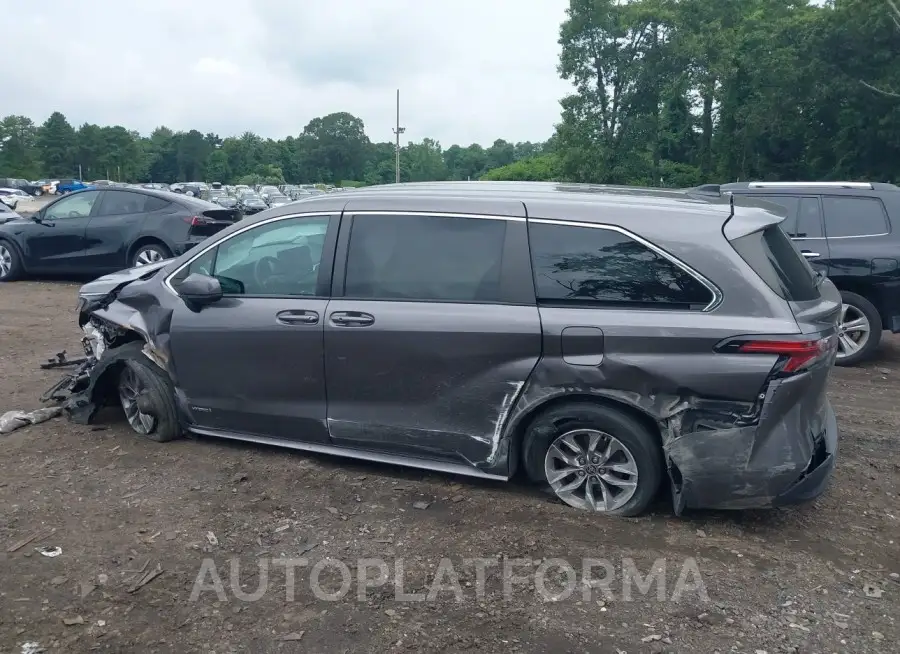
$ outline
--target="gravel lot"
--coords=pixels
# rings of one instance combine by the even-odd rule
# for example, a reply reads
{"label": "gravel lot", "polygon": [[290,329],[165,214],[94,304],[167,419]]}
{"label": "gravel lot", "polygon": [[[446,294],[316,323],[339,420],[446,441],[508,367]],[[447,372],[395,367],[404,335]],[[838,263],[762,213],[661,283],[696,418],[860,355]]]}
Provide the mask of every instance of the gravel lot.
{"label": "gravel lot", "polygon": [[[836,476],[828,494],[812,505],[782,510],[735,513],[693,513],[676,519],[664,500],[648,518],[621,520],[577,512],[520,483],[499,484],[205,439],[158,444],[133,436],[117,411],[107,411],[94,426],[76,426],[61,418],[0,437],[0,508],[0,651],[20,653],[29,641],[50,651],[175,652],[628,652],[896,652],[900,646],[900,454],[900,339],[890,338],[879,360],[865,368],[836,370],[831,391],[843,437]],[[0,411],[37,408],[39,394],[57,379],[60,371],[40,371],[38,364],[64,347],[73,355],[80,351],[73,313],[76,285],[60,282],[0,284]],[[581,574],[583,558],[609,561],[608,586],[550,601],[537,591],[559,592],[562,569],[539,561],[561,557]],[[368,590],[356,582],[361,557],[385,560],[391,581]],[[444,557],[453,567],[462,590],[457,602],[452,575],[441,575],[447,590],[424,601],[400,601],[399,593],[428,593]],[[641,576],[649,575],[657,559],[665,559],[664,581],[645,593],[625,575],[631,562]],[[532,559],[488,567],[482,588],[470,558]],[[269,561],[302,556],[309,562],[297,570],[292,596],[284,566]],[[204,560],[208,560],[203,580],[211,589],[214,571],[225,585],[221,596],[208,589],[191,598]],[[237,596],[256,589],[267,571],[266,591],[255,601]],[[527,578],[504,592],[503,569]],[[350,570],[349,592],[340,597],[342,564]],[[59,557],[45,557],[35,550],[45,545],[62,548]],[[138,589],[139,582],[158,569],[163,572]],[[37,538],[11,552],[12,547],[38,532]],[[232,575],[231,562],[240,563],[240,576]],[[604,578],[604,568],[595,566],[594,578]],[[324,566],[318,585],[309,581]]]}

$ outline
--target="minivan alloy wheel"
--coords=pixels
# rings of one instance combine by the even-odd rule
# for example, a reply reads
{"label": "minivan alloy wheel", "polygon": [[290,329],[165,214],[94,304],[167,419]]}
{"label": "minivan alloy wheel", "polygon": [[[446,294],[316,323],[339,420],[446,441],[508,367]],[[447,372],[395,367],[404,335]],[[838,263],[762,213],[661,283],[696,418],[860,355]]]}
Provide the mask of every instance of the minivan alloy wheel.
{"label": "minivan alloy wheel", "polygon": [[638,486],[638,469],[633,454],[622,442],[608,433],[591,429],[577,429],[562,434],[553,441],[546,454],[544,464],[546,478],[556,495],[567,504],[576,508],[603,512],[616,510],[631,500]]}
{"label": "minivan alloy wheel", "polygon": [[838,329],[839,340],[837,358],[841,359],[859,352],[867,343],[871,333],[871,326],[868,319],[860,309],[848,304],[843,304]]}
{"label": "minivan alloy wheel", "polygon": [[139,405],[139,398],[147,391],[140,379],[130,367],[126,366],[122,370],[119,379],[119,396],[127,420],[132,429],[138,433],[144,435],[150,434],[156,425],[156,417],[142,412]]}
{"label": "minivan alloy wheel", "polygon": [[9,249],[4,245],[0,244],[0,278],[5,278],[10,272],[12,268],[12,255]]}

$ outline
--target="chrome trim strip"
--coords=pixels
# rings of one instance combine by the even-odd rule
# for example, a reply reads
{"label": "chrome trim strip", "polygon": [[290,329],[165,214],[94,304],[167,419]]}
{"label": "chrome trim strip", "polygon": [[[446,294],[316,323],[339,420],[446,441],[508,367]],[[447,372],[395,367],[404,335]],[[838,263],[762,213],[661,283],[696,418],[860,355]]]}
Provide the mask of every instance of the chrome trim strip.
{"label": "chrome trim strip", "polygon": [[492,220],[502,220],[516,222],[526,222],[526,217],[510,216],[503,216],[491,214],[476,214],[421,211],[409,211],[405,210],[401,211],[377,210],[362,210],[358,211],[345,211],[344,213],[350,216],[381,215],[386,216],[414,216],[437,217],[460,218],[468,218]]}
{"label": "chrome trim strip", "polygon": [[873,184],[864,182],[757,182],[748,183],[748,188],[847,188],[873,190]]}
{"label": "chrome trim strip", "polygon": [[256,227],[283,220],[302,217],[332,217],[341,215],[341,211],[330,211],[328,212],[319,211],[315,212],[308,212],[280,215],[257,222],[249,224],[245,227],[234,232],[227,237],[209,244],[203,247],[202,243],[190,251],[194,254],[183,264],[176,269],[165,278],[163,285],[167,290],[176,296],[179,296],[177,292],[171,284],[171,279],[186,267],[190,265],[193,261],[202,256],[208,251],[238,235]]}
{"label": "chrome trim strip", "polygon": [[296,450],[313,452],[387,464],[424,469],[451,474],[457,474],[500,481],[508,481],[508,476],[490,474],[473,467],[448,462],[432,461],[415,457],[404,457],[380,453],[320,444],[297,441],[287,441],[268,437],[251,435],[240,435],[216,430],[197,427],[190,427],[189,431],[201,435],[282,447]]}
{"label": "chrome trim strip", "polygon": [[794,240],[837,240],[850,239],[867,238],[888,236],[892,233],[889,232],[885,233],[857,235],[823,237],[790,237]]}
{"label": "chrome trim strip", "polygon": [[528,222],[555,225],[562,225],[576,227],[585,227],[617,232],[635,240],[654,252],[663,257],[693,277],[712,293],[714,299],[701,311],[708,312],[720,305],[724,296],[717,286],[700,273],[679,259],[647,240],[630,231],[615,225],[561,220],[554,220],[534,218],[529,218]]}
{"label": "chrome trim strip", "polygon": [[878,237],[889,236],[890,232],[885,233],[871,234],[856,235],[838,236],[826,237],[828,240],[847,239],[870,238],[873,237]]}

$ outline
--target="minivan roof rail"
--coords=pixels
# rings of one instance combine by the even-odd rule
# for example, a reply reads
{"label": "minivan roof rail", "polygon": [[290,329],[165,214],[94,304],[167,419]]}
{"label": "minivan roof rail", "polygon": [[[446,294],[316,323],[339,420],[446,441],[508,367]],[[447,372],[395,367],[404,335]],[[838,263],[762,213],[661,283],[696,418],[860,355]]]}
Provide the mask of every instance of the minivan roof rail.
{"label": "minivan roof rail", "polygon": [[759,182],[755,181],[749,183],[749,188],[837,188],[862,189],[873,190],[873,185],[868,182]]}

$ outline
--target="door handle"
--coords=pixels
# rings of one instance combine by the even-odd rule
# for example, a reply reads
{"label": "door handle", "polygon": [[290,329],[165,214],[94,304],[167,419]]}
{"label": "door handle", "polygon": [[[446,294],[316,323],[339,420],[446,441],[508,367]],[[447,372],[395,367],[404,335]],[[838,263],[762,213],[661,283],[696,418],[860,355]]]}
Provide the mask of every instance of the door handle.
{"label": "door handle", "polygon": [[347,311],[348,312],[335,312],[330,315],[331,322],[336,326],[347,326],[351,327],[362,326],[368,326],[374,324],[375,320],[374,316],[368,313]]}
{"label": "door handle", "polygon": [[319,320],[319,316],[316,312],[301,310],[286,310],[276,313],[276,319],[279,323],[288,325],[309,324],[316,324]]}
{"label": "door handle", "polygon": [[804,257],[809,258],[816,258],[822,256],[818,253],[807,250],[804,250],[800,252]]}

